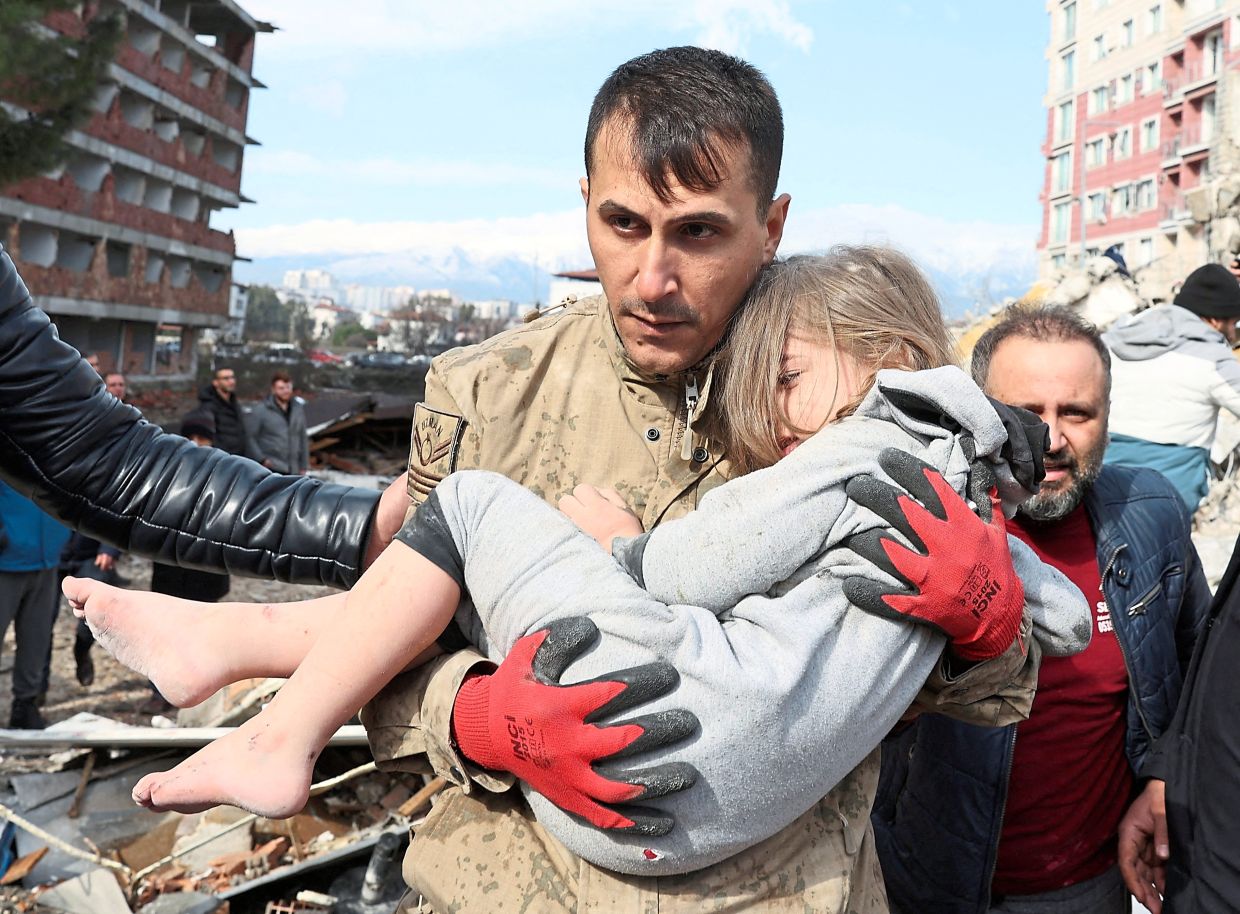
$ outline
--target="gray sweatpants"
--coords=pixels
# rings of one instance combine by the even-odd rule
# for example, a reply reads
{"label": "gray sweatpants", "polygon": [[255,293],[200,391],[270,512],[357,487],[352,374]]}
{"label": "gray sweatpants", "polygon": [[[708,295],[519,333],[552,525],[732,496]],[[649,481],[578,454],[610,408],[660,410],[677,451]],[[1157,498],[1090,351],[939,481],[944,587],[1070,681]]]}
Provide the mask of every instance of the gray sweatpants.
{"label": "gray sweatpants", "polygon": [[[476,469],[452,474],[441,482],[398,537],[456,577],[471,600],[458,609],[457,620],[466,637],[493,660],[502,660],[516,640],[556,619],[588,615],[603,634],[597,647],[572,663],[562,680],[569,684],[662,659],[681,675],[675,690],[640,707],[638,714],[683,707],[697,716],[702,728],[694,738],[629,760],[634,769],[670,761],[690,763],[702,776],[692,788],[647,803],[671,813],[677,826],[660,838],[602,832],[574,819],[522,784],[530,805],[543,826],[575,853],[604,869],[641,875],[681,874],[720,861],[785,829],[846,779],[899,720],[938,665],[946,638],[927,627],[870,614],[848,603],[841,577],[859,575],[891,581],[846,547],[851,535],[886,527],[880,518],[849,500],[844,484],[859,473],[882,474],[877,458],[885,447],[899,447],[937,468],[958,493],[965,491],[974,455],[995,455],[1007,434],[983,395],[957,368],[933,372],[885,373],[855,416],[822,429],[778,464],[727,482],[703,496],[695,512],[614,547],[624,567],[558,511],[506,477]],[[1072,652],[1087,643],[1091,617],[1078,589],[1016,539],[1008,540],[1037,640],[1050,653]],[[956,416],[957,430],[900,411],[908,396],[887,397],[896,388],[929,396],[938,410]]]}
{"label": "gray sweatpants", "polygon": [[28,701],[36,698],[44,686],[43,675],[44,662],[50,654],[53,628],[58,606],[57,569],[50,569],[22,572],[0,572],[0,643],[11,624],[15,626],[16,652],[13,670],[13,697],[15,701]]}

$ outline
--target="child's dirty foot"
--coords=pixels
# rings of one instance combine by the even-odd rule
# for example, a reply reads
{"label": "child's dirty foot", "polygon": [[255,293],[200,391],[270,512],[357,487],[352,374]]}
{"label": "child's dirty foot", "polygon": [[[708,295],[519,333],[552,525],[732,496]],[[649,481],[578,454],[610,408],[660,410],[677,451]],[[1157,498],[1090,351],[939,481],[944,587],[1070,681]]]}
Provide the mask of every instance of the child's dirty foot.
{"label": "child's dirty foot", "polygon": [[132,795],[136,803],[152,810],[194,813],[219,805],[231,805],[268,818],[285,818],[302,811],[308,799],[316,753],[273,733],[262,712],[234,732],[211,743],[171,770],[146,775],[134,787]]}
{"label": "child's dirty foot", "polygon": [[177,707],[188,707],[197,704],[231,681],[225,659],[230,655],[225,645],[219,643],[211,607],[161,594],[123,590],[91,579],[67,577],[61,585],[76,617],[85,619],[96,640],[121,663],[150,679],[165,698]]}

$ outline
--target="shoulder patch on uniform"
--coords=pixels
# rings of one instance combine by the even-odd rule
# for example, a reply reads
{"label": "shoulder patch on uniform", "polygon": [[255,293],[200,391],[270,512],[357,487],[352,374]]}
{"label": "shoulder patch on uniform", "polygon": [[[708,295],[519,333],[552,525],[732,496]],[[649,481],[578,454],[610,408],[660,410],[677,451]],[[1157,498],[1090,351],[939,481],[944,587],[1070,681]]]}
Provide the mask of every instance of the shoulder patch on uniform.
{"label": "shoulder patch on uniform", "polygon": [[465,422],[461,416],[427,407],[424,403],[417,403],[414,411],[409,463],[409,487],[425,495],[455,469],[461,437]]}

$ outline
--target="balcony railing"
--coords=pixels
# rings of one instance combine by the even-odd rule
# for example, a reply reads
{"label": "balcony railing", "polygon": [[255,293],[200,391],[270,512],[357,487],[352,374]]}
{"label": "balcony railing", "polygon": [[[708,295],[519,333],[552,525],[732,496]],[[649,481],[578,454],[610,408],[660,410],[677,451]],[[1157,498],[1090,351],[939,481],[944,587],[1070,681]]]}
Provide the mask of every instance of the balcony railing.
{"label": "balcony railing", "polygon": [[1176,132],[1172,137],[1163,141],[1161,145],[1161,156],[1163,161],[1178,158],[1180,148],[1182,144],[1182,132]]}
{"label": "balcony railing", "polygon": [[1165,195],[1160,202],[1160,222],[1177,222],[1187,219],[1190,215],[1187,206],[1184,193],[1176,190],[1169,195]]}

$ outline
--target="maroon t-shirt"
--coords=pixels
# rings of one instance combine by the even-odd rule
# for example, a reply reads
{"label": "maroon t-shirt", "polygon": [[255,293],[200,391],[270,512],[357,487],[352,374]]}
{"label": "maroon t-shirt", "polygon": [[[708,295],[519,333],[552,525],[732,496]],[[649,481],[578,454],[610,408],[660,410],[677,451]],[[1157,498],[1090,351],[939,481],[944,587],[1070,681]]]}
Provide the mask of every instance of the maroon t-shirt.
{"label": "maroon t-shirt", "polygon": [[1033,894],[1075,884],[1100,874],[1116,862],[1116,830],[1132,795],[1133,776],[1124,752],[1129,677],[1102,593],[1095,538],[1082,505],[1060,522],[1039,527],[1020,516],[1008,528],[1046,562],[1061,570],[1082,592],[1093,610],[1094,624],[1090,645],[1081,653],[1067,658],[1043,657],[1030,718],[1018,725],[1012,767],[992,891],[997,894]]}

